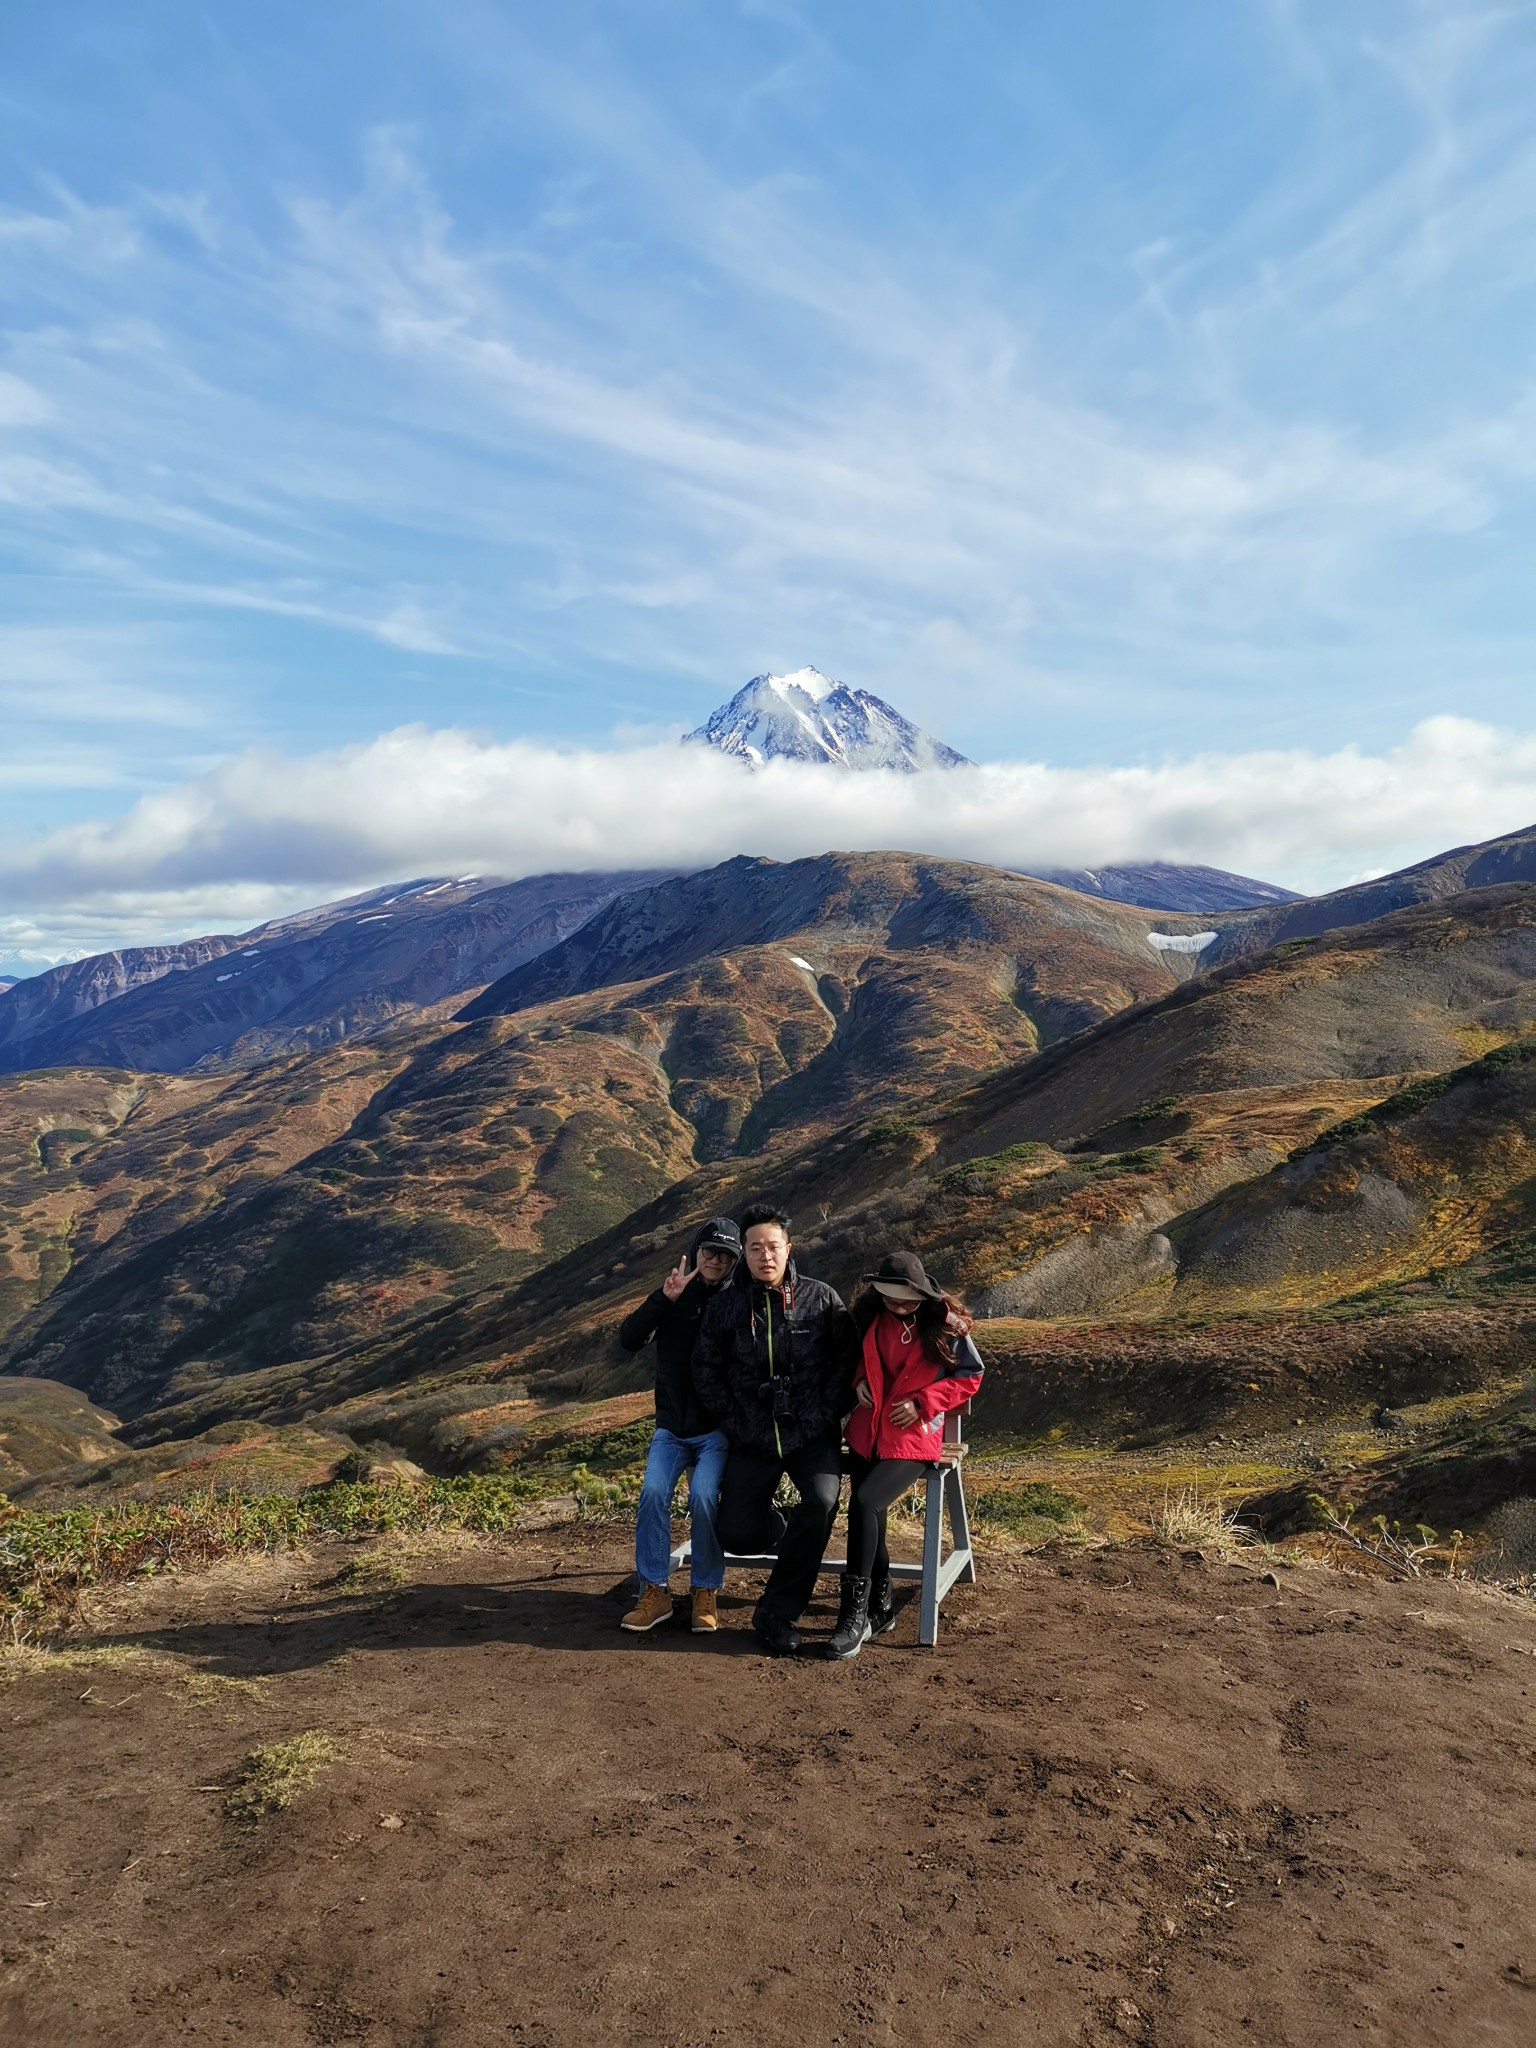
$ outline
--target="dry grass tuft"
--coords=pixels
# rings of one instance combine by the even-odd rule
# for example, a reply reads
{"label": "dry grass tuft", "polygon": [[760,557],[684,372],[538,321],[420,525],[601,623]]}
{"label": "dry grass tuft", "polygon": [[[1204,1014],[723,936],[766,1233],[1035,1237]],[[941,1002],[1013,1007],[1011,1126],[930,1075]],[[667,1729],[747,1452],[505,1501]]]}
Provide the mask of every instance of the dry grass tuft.
{"label": "dry grass tuft", "polygon": [[1216,1494],[1202,1494],[1197,1487],[1184,1487],[1175,1492],[1167,1492],[1150,1517],[1153,1536],[1165,1542],[1181,1546],[1193,1545],[1221,1550],[1245,1548],[1254,1541],[1253,1533],[1238,1520],[1237,1513]]}
{"label": "dry grass tuft", "polygon": [[306,1791],[325,1768],[339,1759],[343,1748],[335,1738],[311,1728],[284,1742],[265,1745],[250,1752],[242,1765],[240,1781],[225,1799],[225,1814],[242,1825],[253,1825],[269,1814],[286,1808]]}
{"label": "dry grass tuft", "polygon": [[418,1575],[418,1567],[463,1554],[482,1546],[483,1538],[474,1532],[463,1530],[438,1530],[389,1536],[369,1546],[339,1572],[332,1583],[332,1590],[347,1595],[358,1596],[413,1584]]}
{"label": "dry grass tuft", "polygon": [[134,1668],[142,1670],[165,1661],[154,1653],[134,1645],[112,1644],[63,1649],[51,1649],[23,1643],[0,1644],[0,1682],[12,1682],[25,1676],[44,1676],[55,1672],[104,1671]]}
{"label": "dry grass tuft", "polygon": [[353,1560],[338,1573],[332,1585],[334,1591],[349,1596],[365,1596],[375,1592],[404,1586],[410,1582],[414,1575],[406,1558],[398,1553],[373,1553]]}

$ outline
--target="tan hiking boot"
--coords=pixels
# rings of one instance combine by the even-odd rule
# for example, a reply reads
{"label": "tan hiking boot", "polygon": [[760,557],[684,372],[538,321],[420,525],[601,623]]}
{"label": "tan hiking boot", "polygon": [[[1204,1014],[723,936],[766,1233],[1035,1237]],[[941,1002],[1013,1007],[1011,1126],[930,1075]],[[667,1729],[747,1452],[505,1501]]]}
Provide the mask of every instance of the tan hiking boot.
{"label": "tan hiking boot", "polygon": [[622,1617],[621,1628],[630,1632],[647,1632],[673,1616],[673,1600],[668,1586],[642,1583],[640,1597],[636,1605]]}
{"label": "tan hiking boot", "polygon": [[694,1587],[691,1594],[691,1629],[693,1633],[711,1633],[716,1631],[718,1626],[716,1590]]}

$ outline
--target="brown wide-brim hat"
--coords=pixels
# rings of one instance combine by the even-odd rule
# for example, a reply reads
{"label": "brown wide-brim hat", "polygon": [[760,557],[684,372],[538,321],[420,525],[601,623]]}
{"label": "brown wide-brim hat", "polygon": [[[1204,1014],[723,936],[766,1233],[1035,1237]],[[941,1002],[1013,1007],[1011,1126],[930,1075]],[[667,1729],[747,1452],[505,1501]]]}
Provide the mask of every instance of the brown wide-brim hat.
{"label": "brown wide-brim hat", "polygon": [[861,1284],[870,1284],[878,1288],[895,1287],[912,1290],[924,1298],[937,1301],[944,1300],[943,1291],[931,1282],[920,1259],[913,1253],[905,1251],[892,1251],[883,1256],[878,1270],[861,1275]]}

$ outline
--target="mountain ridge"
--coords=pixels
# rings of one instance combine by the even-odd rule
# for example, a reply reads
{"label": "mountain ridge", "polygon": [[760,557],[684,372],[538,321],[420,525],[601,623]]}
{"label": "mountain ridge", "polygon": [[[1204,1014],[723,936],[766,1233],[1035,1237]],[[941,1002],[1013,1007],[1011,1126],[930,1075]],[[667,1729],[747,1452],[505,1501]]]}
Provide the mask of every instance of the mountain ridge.
{"label": "mountain ridge", "polygon": [[1150,909],[1200,914],[1234,909],[1253,908],[1305,900],[1300,892],[1204,865],[1152,861],[1107,864],[1094,869],[1044,868],[1028,871],[1061,887]]}
{"label": "mountain ridge", "polygon": [[178,946],[130,949],[60,966],[0,993],[0,1073],[63,1065],[98,1065],[150,1072],[181,1072],[247,1064],[387,1027],[486,982],[565,936],[616,894],[660,878],[666,870],[532,876],[513,883],[477,876],[390,885],[268,922],[242,934],[193,939]]}

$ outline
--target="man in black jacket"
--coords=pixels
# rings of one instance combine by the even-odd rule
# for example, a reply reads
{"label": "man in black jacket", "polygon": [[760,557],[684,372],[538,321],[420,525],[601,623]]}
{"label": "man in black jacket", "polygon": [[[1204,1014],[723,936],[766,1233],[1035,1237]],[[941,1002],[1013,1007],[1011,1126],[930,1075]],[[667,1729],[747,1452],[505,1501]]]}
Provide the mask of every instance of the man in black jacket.
{"label": "man in black jacket", "polygon": [[[717,1519],[718,1534],[726,1552],[778,1555],[754,1618],[754,1629],[772,1654],[792,1654],[800,1645],[794,1624],[809,1601],[837,1511],[840,1487],[842,1423],[853,1404],[852,1386],[859,1348],[852,1320],[835,1289],[799,1273],[792,1260],[788,1218],[768,1204],[749,1208],[740,1220],[744,1255],[732,1282],[709,1303],[692,1358],[694,1383],[703,1407],[724,1431],[730,1447]],[[787,1472],[801,1499],[787,1517],[772,1506],[775,1488]]]}
{"label": "man in black jacket", "polygon": [[714,1217],[696,1236],[690,1254],[620,1326],[619,1341],[624,1350],[637,1353],[654,1337],[656,1347],[655,1426],[637,1511],[636,1558],[641,1597],[620,1623],[627,1632],[645,1632],[670,1618],[671,1499],[681,1472],[690,1469],[691,1567],[691,1627],[696,1634],[715,1631],[717,1596],[724,1574],[723,1554],[715,1532],[716,1507],[726,1455],[726,1439],[697,1399],[690,1372],[694,1345],[708,1302],[730,1278],[741,1252],[740,1234],[730,1217]]}

